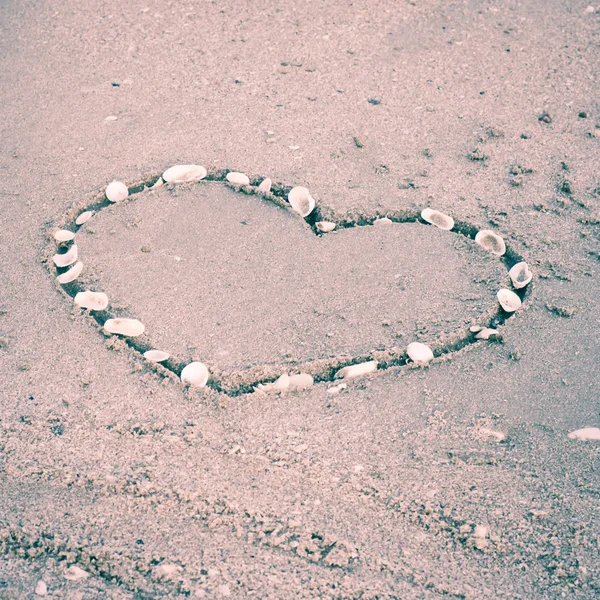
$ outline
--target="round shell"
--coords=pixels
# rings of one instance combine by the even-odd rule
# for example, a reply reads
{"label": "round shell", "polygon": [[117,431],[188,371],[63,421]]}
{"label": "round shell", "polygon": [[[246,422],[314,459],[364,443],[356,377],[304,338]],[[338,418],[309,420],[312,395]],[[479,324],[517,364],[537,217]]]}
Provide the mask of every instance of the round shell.
{"label": "round shell", "polygon": [[509,275],[512,281],[513,285],[515,289],[520,289],[525,287],[532,279],[532,273],[529,268],[526,262],[519,262],[512,267],[509,271]]}
{"label": "round shell", "polygon": [[73,240],[75,236],[75,233],[71,231],[65,230],[59,230],[54,233],[54,239],[58,242],[65,242]]}
{"label": "round shell", "polygon": [[258,191],[265,193],[269,192],[271,189],[272,182],[270,178],[265,178],[258,187]]}
{"label": "round shell", "polygon": [[185,384],[194,387],[201,388],[205,387],[209,377],[209,372],[207,367],[202,362],[192,362],[183,369],[181,373],[181,381]]}
{"label": "round shell", "polygon": [[394,224],[392,220],[386,217],[381,217],[383,218],[377,218],[373,223],[374,226],[378,226]]}
{"label": "round shell", "polygon": [[307,188],[301,186],[297,186],[292,188],[288,195],[288,200],[293,210],[299,214],[304,218],[308,216],[315,208],[315,202]]}
{"label": "round shell", "polygon": [[316,226],[318,230],[324,233],[328,233],[334,230],[336,226],[336,223],[332,222],[324,221],[320,221],[316,223]]}
{"label": "round shell", "polygon": [[103,310],[107,308],[109,302],[106,294],[101,292],[94,292],[87,290],[86,291],[77,293],[74,299],[75,304],[82,308],[93,310]]}
{"label": "round shell", "polygon": [[57,279],[58,283],[63,284],[71,283],[73,281],[80,275],[82,271],[84,266],[82,262],[77,262],[74,266],[64,273],[58,276],[57,275]]}
{"label": "round shell", "polygon": [[407,349],[407,353],[409,357],[413,362],[418,363],[427,363],[433,360],[434,356],[432,351],[429,346],[422,343],[417,342],[413,342],[408,345]]}
{"label": "round shell", "polygon": [[482,230],[477,233],[475,240],[476,242],[485,249],[498,256],[501,256],[505,253],[506,249],[505,243],[503,239],[491,230]]}
{"label": "round shell", "polygon": [[341,378],[348,379],[365,375],[372,372],[376,370],[378,365],[377,361],[369,361],[361,363],[347,366],[341,369],[336,373],[335,378]]}
{"label": "round shell", "polygon": [[105,193],[107,199],[111,202],[116,203],[121,201],[128,197],[129,193],[127,186],[123,183],[119,181],[112,181],[107,187]]}
{"label": "round shell", "polygon": [[79,215],[75,221],[76,225],[82,225],[88,221],[94,214],[94,212],[92,211],[85,211]]}
{"label": "round shell", "polygon": [[141,335],[145,329],[144,325],[138,320],[134,319],[120,318],[108,319],[104,324],[104,330],[109,333],[123,335],[123,336],[134,337]]}
{"label": "round shell", "polygon": [[243,173],[237,172],[229,172],[226,177],[227,181],[233,184],[238,185],[249,185],[250,181],[247,175]]}
{"label": "round shell", "polygon": [[421,213],[421,217],[427,222],[434,225],[439,228],[447,231],[451,230],[454,226],[454,220],[449,216],[441,212],[434,210],[430,208],[425,208]]}
{"label": "round shell", "polygon": [[196,181],[200,180],[206,177],[207,171],[203,166],[197,165],[176,165],[166,170],[162,175],[162,179],[166,182],[171,183],[180,183]]}
{"label": "round shell", "polygon": [[301,390],[306,389],[313,386],[314,382],[314,378],[309,374],[302,373],[290,376],[289,381],[289,390]]}
{"label": "round shell", "polygon": [[512,291],[507,289],[500,289],[497,294],[498,300],[504,311],[509,312],[513,312],[520,308],[522,303],[518,295]]}
{"label": "round shell", "polygon": [[53,256],[53,261],[56,266],[61,268],[69,266],[77,261],[78,253],[78,249],[76,244],[73,244],[66,253],[62,254],[58,254],[58,253]]}
{"label": "round shell", "polygon": [[158,350],[149,350],[144,353],[144,357],[150,362],[162,362],[166,360],[170,357],[170,354],[166,352]]}

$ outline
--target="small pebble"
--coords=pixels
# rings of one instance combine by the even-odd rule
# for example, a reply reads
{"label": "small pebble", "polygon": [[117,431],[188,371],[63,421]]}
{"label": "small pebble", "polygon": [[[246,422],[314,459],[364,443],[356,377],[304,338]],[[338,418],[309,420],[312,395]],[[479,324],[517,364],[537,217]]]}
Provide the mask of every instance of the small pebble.
{"label": "small pebble", "polygon": [[111,121],[115,121],[119,118],[116,116],[112,115],[105,117],[105,121],[109,122]]}
{"label": "small pebble", "polygon": [[36,585],[35,592],[36,596],[46,596],[47,592],[47,586],[46,584],[43,580],[39,580]]}
{"label": "small pebble", "polygon": [[64,573],[64,577],[68,580],[73,581],[78,581],[89,577],[89,573],[76,565],[73,565],[67,569]]}

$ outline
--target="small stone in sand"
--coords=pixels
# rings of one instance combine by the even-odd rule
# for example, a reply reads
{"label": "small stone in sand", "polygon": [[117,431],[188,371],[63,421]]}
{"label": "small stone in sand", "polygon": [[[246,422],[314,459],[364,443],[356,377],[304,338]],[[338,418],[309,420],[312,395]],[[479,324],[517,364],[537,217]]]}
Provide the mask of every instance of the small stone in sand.
{"label": "small stone in sand", "polygon": [[47,592],[47,586],[46,584],[43,580],[39,580],[36,585],[35,592],[36,596],[46,596]]}
{"label": "small stone in sand", "polygon": [[77,581],[88,578],[90,574],[76,565],[72,565],[72,566],[65,570],[64,577],[68,580],[73,581]]}
{"label": "small stone in sand", "polygon": [[240,185],[249,185],[250,181],[247,175],[243,173],[237,172],[229,172],[226,177],[227,181],[233,184]]}

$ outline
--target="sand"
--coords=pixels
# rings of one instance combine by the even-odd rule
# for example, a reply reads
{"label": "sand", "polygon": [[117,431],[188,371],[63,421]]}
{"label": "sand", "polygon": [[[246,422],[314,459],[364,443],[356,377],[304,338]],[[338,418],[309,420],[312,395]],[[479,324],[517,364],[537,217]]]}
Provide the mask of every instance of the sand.
{"label": "sand", "polygon": [[[0,258],[0,598],[31,598],[40,579],[52,598],[254,597],[259,598],[596,598],[599,592],[598,443],[568,439],[572,430],[599,425],[599,182],[598,45],[600,11],[572,1],[516,3],[367,2],[283,3],[19,3],[9,0],[0,7],[2,158]],[[351,383],[346,391],[331,397],[324,382],[300,393],[265,397],[185,392],[177,381],[153,373],[131,352],[109,347],[94,322],[76,311],[42,260],[54,226],[68,210],[115,179],[130,182],[181,162],[264,175],[286,185],[303,185],[338,215],[383,214],[432,206],[478,228],[494,229],[527,260],[536,276],[523,308],[501,328],[502,342],[474,344],[424,368],[395,367]],[[80,244],[104,291],[148,322],[152,335],[185,357],[196,355],[222,369],[264,362],[284,366],[288,353],[296,361],[408,343],[421,331],[424,340],[472,323],[477,302],[493,302],[493,278],[473,279],[500,263],[454,240],[462,238],[419,224],[345,231],[319,239],[278,208],[260,206],[255,199],[207,189],[202,209],[219,220],[215,229],[181,217],[176,207],[195,201],[190,188],[103,211]],[[259,307],[255,324],[245,328],[241,293],[229,302],[216,303],[221,264],[236,265],[236,249],[244,249],[250,265],[243,274]],[[200,290],[215,312],[208,314],[193,293],[173,309],[163,331],[157,323],[167,316],[168,288],[173,277],[183,289],[187,267],[195,280],[205,268],[194,232],[211,236],[210,286]],[[321,273],[360,258],[357,270],[340,277],[331,296],[308,267],[288,277],[296,256],[324,261]],[[260,256],[286,276],[286,292],[278,298],[273,276],[261,297]],[[199,331],[215,332],[217,319],[227,319],[227,334],[202,346]],[[289,298],[302,300],[292,323],[279,321]],[[405,290],[389,286],[402,260],[408,265]],[[64,574],[74,564],[90,575],[72,582]],[[187,310],[201,318],[180,334]],[[360,287],[355,296],[342,284],[346,277]],[[259,337],[269,317],[273,337]],[[322,325],[333,334],[323,340],[315,331]],[[293,242],[294,255],[281,254],[287,242]],[[136,213],[141,219],[136,227],[124,227]],[[413,307],[424,302],[428,308],[421,317]],[[169,252],[186,260],[165,262]],[[242,280],[230,265],[225,274]]]}

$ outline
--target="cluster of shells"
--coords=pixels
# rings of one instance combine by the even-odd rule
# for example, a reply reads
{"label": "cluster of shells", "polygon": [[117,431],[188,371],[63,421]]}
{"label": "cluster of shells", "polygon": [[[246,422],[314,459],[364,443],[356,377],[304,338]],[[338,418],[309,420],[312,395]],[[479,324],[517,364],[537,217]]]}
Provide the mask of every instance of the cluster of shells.
{"label": "cluster of shells", "polygon": [[[52,259],[55,267],[61,271],[57,278],[59,284],[66,285],[76,280],[83,273],[84,265],[79,259],[78,247],[75,242],[76,232],[95,215],[92,210],[86,210],[77,216],[74,222],[74,231],[63,229],[54,232],[54,238],[60,248]],[[284,374],[274,381],[259,383],[253,388],[256,394],[280,393],[305,389],[314,385],[314,377],[308,373]],[[201,165],[176,165],[166,170],[148,189],[153,189],[164,185],[197,182],[207,178],[207,170]],[[334,372],[334,379],[343,380],[327,390],[329,394],[337,394],[348,386],[343,381],[366,375],[382,368],[376,360],[366,360],[355,364],[349,364]],[[103,329],[108,334],[131,338],[142,335],[145,330],[143,323],[134,318],[109,318],[103,322]],[[287,201],[292,210],[305,220],[314,212],[316,204],[307,187],[297,186],[290,189],[287,195]],[[196,388],[204,388],[210,379],[210,369],[201,362],[194,361],[184,366],[179,376],[184,385]],[[85,290],[74,295],[74,303],[82,309],[90,311],[105,311],[109,305],[109,299],[104,292]],[[490,230],[480,230],[475,237],[475,242],[491,254],[501,257],[506,253],[506,245],[501,236]],[[406,360],[418,365],[428,365],[434,358],[434,352],[427,344],[412,341],[406,348]],[[532,273],[526,262],[518,262],[511,267],[508,273],[514,290],[522,290],[532,281]],[[421,213],[422,220],[444,231],[450,231],[456,226],[452,217],[427,207]],[[510,315],[522,306],[521,298],[515,291],[504,288],[498,290],[497,297],[501,310]],[[105,189],[106,200],[112,204],[124,201],[130,194],[129,188],[122,182],[113,181]],[[240,187],[251,186],[250,178],[244,173],[231,171],[226,173],[225,179],[230,185]],[[499,335],[497,329],[477,325],[470,328],[476,340],[488,340]],[[170,358],[170,353],[159,349],[151,349],[142,354],[148,362],[163,363]],[[339,224],[331,221],[312,221],[318,234],[332,233]],[[265,195],[271,193],[272,180],[266,177],[256,187],[255,192]],[[392,223],[391,219],[384,217],[373,221],[374,226]]]}

